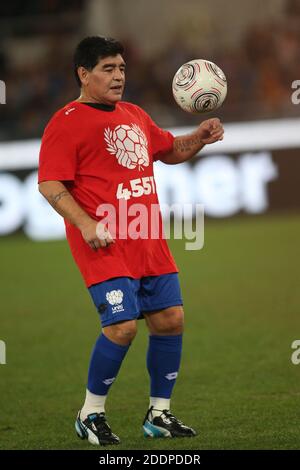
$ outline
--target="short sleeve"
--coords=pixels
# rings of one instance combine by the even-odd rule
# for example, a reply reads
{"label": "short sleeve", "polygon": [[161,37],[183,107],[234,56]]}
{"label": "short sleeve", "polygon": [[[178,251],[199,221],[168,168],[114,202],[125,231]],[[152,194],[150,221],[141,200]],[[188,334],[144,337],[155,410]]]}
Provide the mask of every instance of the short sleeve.
{"label": "short sleeve", "polygon": [[39,158],[38,182],[53,180],[56,181],[69,181],[74,180],[76,172],[77,160],[77,154],[76,145],[73,140],[72,136],[57,118],[52,118],[45,130],[42,140]]}
{"label": "short sleeve", "polygon": [[159,160],[165,154],[172,151],[173,149],[174,136],[169,132],[162,129],[157,125],[145,111],[140,108],[139,109],[147,123],[149,127],[151,143],[151,149],[153,158],[153,162]]}

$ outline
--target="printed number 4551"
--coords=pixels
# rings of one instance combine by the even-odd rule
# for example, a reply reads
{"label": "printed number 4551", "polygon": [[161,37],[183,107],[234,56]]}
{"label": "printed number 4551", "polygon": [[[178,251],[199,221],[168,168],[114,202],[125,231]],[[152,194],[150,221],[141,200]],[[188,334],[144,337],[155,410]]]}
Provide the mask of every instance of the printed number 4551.
{"label": "printed number 4551", "polygon": [[117,199],[123,199],[127,200],[133,197],[140,197],[144,195],[148,195],[156,192],[155,187],[154,176],[149,176],[151,177],[146,177],[135,179],[129,181],[130,189],[123,187],[123,183],[120,183],[118,186],[116,195]]}

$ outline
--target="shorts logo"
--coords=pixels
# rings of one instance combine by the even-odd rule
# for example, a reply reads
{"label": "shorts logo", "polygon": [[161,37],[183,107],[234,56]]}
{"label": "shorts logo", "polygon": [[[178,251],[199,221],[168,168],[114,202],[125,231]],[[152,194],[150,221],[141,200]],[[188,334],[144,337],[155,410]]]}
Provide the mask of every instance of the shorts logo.
{"label": "shorts logo", "polygon": [[122,303],[123,299],[123,292],[119,289],[117,290],[113,290],[109,292],[106,293],[106,298],[110,305],[112,305],[112,313],[118,313],[124,311],[124,308]]}
{"label": "shorts logo", "polygon": [[177,378],[178,374],[178,372],[172,372],[174,373],[169,373],[164,377],[168,380],[175,380]]}
{"label": "shorts logo", "polygon": [[98,306],[98,311],[100,314],[100,315],[104,313],[107,307],[107,303],[103,303]]}

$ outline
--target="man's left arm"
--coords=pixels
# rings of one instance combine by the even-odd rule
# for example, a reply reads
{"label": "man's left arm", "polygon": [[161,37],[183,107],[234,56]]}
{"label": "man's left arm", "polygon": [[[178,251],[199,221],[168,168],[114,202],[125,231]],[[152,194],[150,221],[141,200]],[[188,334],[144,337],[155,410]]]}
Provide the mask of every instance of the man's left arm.
{"label": "man's left arm", "polygon": [[219,118],[212,118],[202,122],[196,130],[192,133],[187,135],[179,136],[174,139],[173,147],[172,151],[161,156],[160,161],[167,164],[176,164],[181,163],[190,159],[195,155],[207,144],[213,143],[223,139],[224,130]]}

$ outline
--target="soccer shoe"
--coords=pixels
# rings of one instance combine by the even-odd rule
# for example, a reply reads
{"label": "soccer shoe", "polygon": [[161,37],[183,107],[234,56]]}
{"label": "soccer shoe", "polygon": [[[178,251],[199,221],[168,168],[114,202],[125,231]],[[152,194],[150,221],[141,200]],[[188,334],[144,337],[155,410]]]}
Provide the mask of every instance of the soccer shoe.
{"label": "soccer shoe", "polygon": [[75,429],[77,434],[79,438],[84,439],[88,439],[89,442],[94,445],[103,445],[101,446],[119,444],[120,440],[116,435],[112,433],[111,429],[106,420],[105,413],[93,413],[88,415],[86,419],[82,421],[80,418],[80,412],[79,410],[75,424]]}
{"label": "soccer shoe", "polygon": [[152,412],[154,408],[153,405],[147,412],[146,416],[143,423],[144,436],[153,438],[164,437],[192,437],[196,435],[196,432],[191,428],[185,425],[167,410],[163,410],[159,416],[153,417]]}

